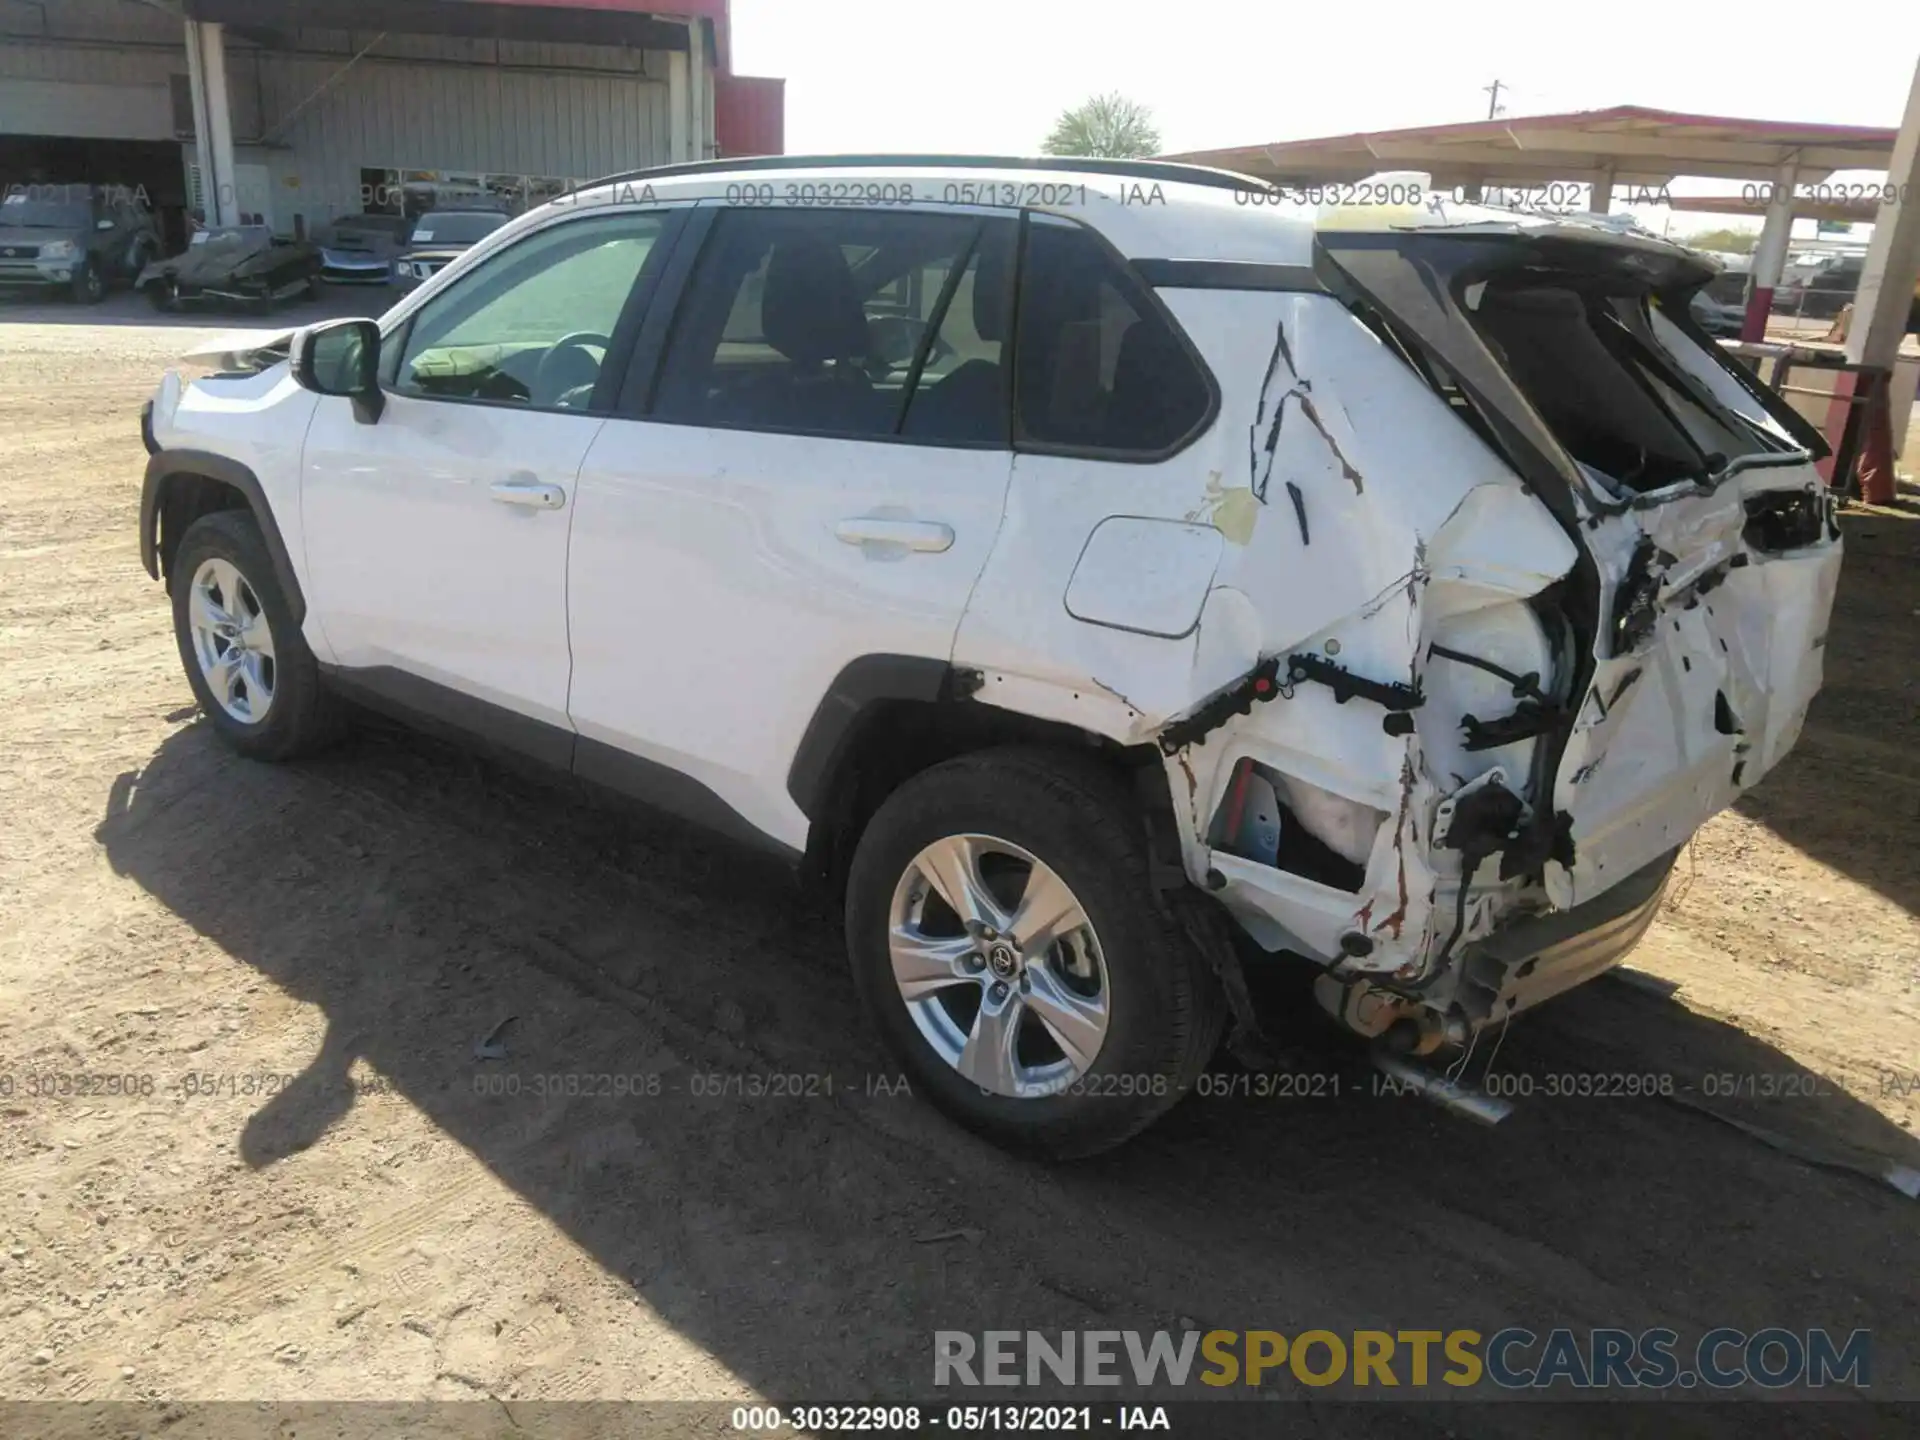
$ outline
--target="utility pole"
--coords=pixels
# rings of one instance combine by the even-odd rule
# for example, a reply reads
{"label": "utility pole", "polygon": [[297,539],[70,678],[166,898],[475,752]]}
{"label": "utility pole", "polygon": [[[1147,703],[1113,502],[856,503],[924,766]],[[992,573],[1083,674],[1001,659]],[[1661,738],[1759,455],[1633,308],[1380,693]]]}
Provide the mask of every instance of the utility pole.
{"label": "utility pole", "polygon": [[1489,107],[1487,116],[1489,120],[1496,118],[1500,109],[1498,96],[1500,92],[1504,87],[1503,82],[1497,79],[1490,86],[1482,87],[1483,91],[1490,95]]}

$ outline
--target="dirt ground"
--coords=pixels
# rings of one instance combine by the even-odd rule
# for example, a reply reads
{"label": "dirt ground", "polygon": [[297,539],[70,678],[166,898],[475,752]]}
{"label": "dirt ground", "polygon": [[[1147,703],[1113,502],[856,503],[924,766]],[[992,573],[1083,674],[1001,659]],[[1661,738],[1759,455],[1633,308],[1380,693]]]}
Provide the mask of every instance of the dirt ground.
{"label": "dirt ground", "polygon": [[[1409,1099],[1375,1098],[1350,1051],[1306,1039],[1305,1062],[1344,1077],[1338,1100],[1192,1099],[1123,1153],[1064,1169],[1009,1160],[888,1087],[845,978],[836,935],[772,867],[676,826],[597,805],[429,740],[370,726],[318,761],[277,769],[234,759],[195,718],[158,589],[137,562],[138,406],[189,334],[135,323],[37,323],[0,315],[0,1238],[0,1399],[926,1398],[935,1329],[1628,1327],[1871,1328],[1877,1393],[1920,1398],[1920,1205],[1863,1173],[1920,1153],[1920,503],[1846,517],[1848,554],[1822,695],[1796,754],[1696,841],[1636,968],[1678,989],[1599,981],[1515,1026],[1494,1063],[1503,1074],[1671,1073],[1676,1099],[1532,1099],[1490,1131]],[[1448,1423],[1378,1407],[1293,1409],[1299,1435],[1443,1433]],[[1470,1434],[1627,1433],[1599,1411],[1486,1410]],[[536,1076],[639,1076],[617,1096],[535,1097]],[[1766,1410],[1694,1411],[1695,1433],[1769,1434]],[[709,1093],[774,1075],[815,1077],[804,1099]],[[35,1094],[54,1074],[118,1076],[120,1093]],[[505,1019],[505,1060],[477,1060],[475,1046]],[[1841,1405],[1795,1434],[1858,1428]]]}

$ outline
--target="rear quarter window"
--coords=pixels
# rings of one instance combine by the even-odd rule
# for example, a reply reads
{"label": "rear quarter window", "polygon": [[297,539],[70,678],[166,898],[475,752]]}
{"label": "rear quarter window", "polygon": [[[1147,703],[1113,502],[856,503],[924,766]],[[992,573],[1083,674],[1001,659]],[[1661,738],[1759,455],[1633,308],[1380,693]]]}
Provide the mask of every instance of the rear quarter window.
{"label": "rear quarter window", "polygon": [[1029,222],[1022,261],[1016,368],[1016,441],[1029,447],[1091,452],[1119,459],[1158,459],[1172,453],[1203,431],[1216,407],[1215,389],[1196,354],[1165,311],[1104,243],[1080,225],[1037,215]]}

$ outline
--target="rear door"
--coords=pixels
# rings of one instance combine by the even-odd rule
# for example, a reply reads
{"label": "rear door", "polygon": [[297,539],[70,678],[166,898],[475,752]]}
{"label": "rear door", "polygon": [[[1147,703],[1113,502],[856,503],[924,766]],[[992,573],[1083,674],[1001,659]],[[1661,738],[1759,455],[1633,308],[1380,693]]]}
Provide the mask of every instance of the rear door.
{"label": "rear door", "polygon": [[1674,247],[1563,227],[1320,236],[1338,288],[1422,366],[1443,394],[1495,441],[1585,552],[1563,604],[1578,633],[1570,721],[1545,741],[1529,799],[1542,823],[1562,829],[1561,865],[1547,867],[1548,892],[1563,906],[1589,899],[1675,847],[1769,769],[1794,742],[1816,689],[1841,551],[1827,493],[1811,463],[1820,441],[1778,399],[1726,359],[1687,316],[1687,297],[1711,273]]}
{"label": "rear door", "polygon": [[807,776],[795,776],[796,751],[812,717],[848,666],[901,664],[937,678],[998,530],[1009,474],[1006,344],[1017,221],[1009,215],[896,208],[783,210],[720,207],[676,309],[642,345],[621,410],[594,438],[579,475],[568,603],[574,666],[569,712],[581,736],[576,767],[582,774],[799,849],[807,836]]}

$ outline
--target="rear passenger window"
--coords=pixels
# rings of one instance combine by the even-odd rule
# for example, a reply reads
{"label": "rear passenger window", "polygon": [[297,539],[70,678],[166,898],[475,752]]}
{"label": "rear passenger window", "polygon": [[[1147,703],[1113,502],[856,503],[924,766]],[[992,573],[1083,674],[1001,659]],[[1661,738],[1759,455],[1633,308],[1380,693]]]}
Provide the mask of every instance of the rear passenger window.
{"label": "rear passenger window", "polygon": [[1007,444],[1009,409],[1003,360],[1015,226],[1011,219],[898,211],[830,210],[799,213],[742,208],[721,215],[676,320],[651,414],[655,419],[712,426],[855,437],[903,436],[942,444]]}
{"label": "rear passenger window", "polygon": [[1029,225],[1022,275],[1019,316],[1016,439],[1044,445],[1154,456],[1171,450],[1201,428],[1212,408],[1212,389],[1193,355],[1149,296],[1103,244],[1081,226],[1035,215]]}

